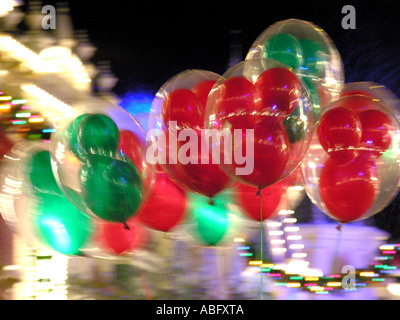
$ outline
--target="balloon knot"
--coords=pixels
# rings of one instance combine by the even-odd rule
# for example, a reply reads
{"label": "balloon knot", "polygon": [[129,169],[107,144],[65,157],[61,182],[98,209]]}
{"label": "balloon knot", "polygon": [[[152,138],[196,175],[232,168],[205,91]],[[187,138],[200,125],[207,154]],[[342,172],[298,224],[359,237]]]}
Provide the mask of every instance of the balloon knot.
{"label": "balloon knot", "polygon": [[340,224],[336,226],[336,229],[340,232],[342,229],[342,224]]}
{"label": "balloon knot", "polygon": [[214,201],[211,197],[210,199],[209,197],[208,204],[213,206],[214,205]]}
{"label": "balloon knot", "polygon": [[126,222],[123,222],[124,227],[125,228],[123,229],[130,230],[130,228]]}
{"label": "balloon knot", "polygon": [[259,188],[257,192],[256,191],[256,195],[257,197],[261,195],[262,189],[263,188]]}

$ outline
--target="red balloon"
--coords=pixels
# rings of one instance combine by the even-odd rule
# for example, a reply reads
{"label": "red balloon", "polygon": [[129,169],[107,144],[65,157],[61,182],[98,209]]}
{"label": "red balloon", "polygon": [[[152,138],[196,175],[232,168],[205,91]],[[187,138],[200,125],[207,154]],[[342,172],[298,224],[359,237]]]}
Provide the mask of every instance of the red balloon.
{"label": "red balloon", "polygon": [[[120,136],[118,150],[124,155],[128,156],[133,162],[141,173],[143,172],[144,168],[148,165],[145,158],[145,146],[144,142],[140,140],[138,136],[134,133],[128,130],[120,130]],[[152,174],[142,175],[142,181],[145,190],[150,189],[152,182]]]}
{"label": "red balloon", "polygon": [[[203,163],[201,157],[201,141],[200,129],[205,127],[204,118],[205,107],[209,93],[216,81],[212,80],[206,80],[193,87],[192,91],[185,89],[179,89],[172,92],[165,100],[162,110],[162,115],[165,125],[167,121],[177,121],[177,128],[176,135],[166,131],[167,141],[166,149],[167,155],[167,163],[162,165],[163,169],[176,184],[189,191],[211,197],[225,188],[229,181],[229,179],[222,171],[217,164],[212,164],[211,156],[208,163]],[[191,162],[184,164],[179,154],[183,153],[188,141],[179,141],[180,133],[187,133],[182,131],[182,129],[191,129],[196,130],[189,132],[196,135],[197,143],[192,143],[195,147],[195,155],[185,153],[183,157],[187,159],[189,155],[192,157]],[[176,146],[176,150],[169,148],[172,146]],[[170,146],[169,141],[174,138]]]}
{"label": "red balloon", "polygon": [[[231,173],[231,175],[235,175],[240,182],[251,185],[257,188],[263,188],[279,181],[286,167],[289,156],[289,141],[285,130],[282,123],[276,117],[269,117],[269,122],[264,121],[262,126],[258,126],[253,129],[254,139],[246,138],[247,130],[242,130],[239,140],[235,139],[234,134],[234,149],[239,148],[238,150],[250,160],[253,159],[254,168],[249,174],[239,175],[236,174],[236,169],[245,167],[246,164],[242,164],[237,161],[236,157],[232,157],[232,165],[223,164]],[[254,154],[246,155],[246,141],[247,139],[252,144],[250,150],[254,150]],[[232,151],[237,153],[237,150]]]}
{"label": "red balloon", "polygon": [[285,119],[296,107],[301,97],[301,84],[295,74],[289,70],[284,68],[272,68],[263,72],[258,78],[255,84],[256,93],[258,104],[257,109],[262,113],[279,117],[281,119]]}
{"label": "red balloon", "polygon": [[118,150],[124,155],[128,156],[134,163],[141,173],[144,163],[144,154],[143,156],[144,149],[144,145],[141,141],[136,134],[128,130],[120,130],[120,136]]}
{"label": "red balloon", "polygon": [[197,96],[203,105],[204,106],[206,106],[207,102],[208,96],[211,90],[216,82],[215,80],[206,80],[201,82],[200,82],[192,88],[192,92]]}
{"label": "red balloon", "polygon": [[[207,148],[203,154],[201,145],[205,143],[205,137],[200,133],[202,132],[198,130],[192,132],[196,134],[185,141],[178,141],[178,154],[184,155],[192,162],[186,163],[182,163],[182,159],[178,159],[178,163],[174,165],[168,164],[168,170],[172,165],[173,169],[179,174],[178,180],[176,175],[173,180],[189,191],[203,195],[211,198],[212,197],[226,188],[230,182],[230,178],[224,173],[218,164],[214,162],[209,148]],[[197,154],[192,154],[191,150],[185,153],[187,143],[196,148]],[[190,140],[195,136],[197,139],[197,144],[191,144]]]}
{"label": "red balloon", "polygon": [[330,156],[341,161],[347,161],[351,159],[355,156],[355,148],[358,147],[361,140],[361,134],[362,134],[360,121],[356,114],[352,111],[343,107],[337,107],[326,112],[322,117],[318,126],[317,132],[319,141],[325,151],[327,151]]}
{"label": "red balloon", "polygon": [[358,157],[345,164],[341,164],[329,157],[321,170],[319,184],[319,188],[320,196],[330,215],[340,222],[345,223],[353,221],[362,217],[373,204],[377,195],[378,187],[377,173],[374,160],[364,157]]}
{"label": "red balloon", "polygon": [[[166,139],[166,143],[165,150],[161,150],[166,152],[166,162],[160,164],[161,168],[174,183],[178,186],[188,191],[192,190],[191,186],[186,178],[186,174],[182,171],[182,167],[179,162],[178,155],[179,148],[178,145],[178,139],[179,131],[175,132],[171,132],[167,130],[168,131],[164,131]],[[170,139],[172,145],[170,148]],[[159,146],[159,151],[161,149]]]}
{"label": "red balloon", "polygon": [[215,108],[217,115],[216,124],[215,128],[219,129],[228,128],[249,128],[253,126],[249,123],[250,115],[249,117],[250,112],[255,111],[255,96],[254,94],[255,88],[252,82],[243,77],[232,77],[220,85],[218,87],[217,91],[213,97],[214,99]]}
{"label": "red balloon", "polygon": [[202,128],[204,125],[204,117],[205,107],[201,101],[191,90],[185,89],[177,89],[168,94],[164,101],[162,108],[162,112],[161,116],[165,126],[168,128],[171,121],[176,121],[178,129],[189,128]]}
{"label": "red balloon", "polygon": [[[256,195],[258,189],[247,185],[241,184],[236,184],[235,186],[238,194],[237,195],[238,203],[248,217],[257,221],[261,221],[261,207],[260,196]],[[262,190],[262,219],[263,221],[272,217],[277,213],[277,210],[284,194],[285,194],[287,185],[282,183],[278,183],[271,186],[267,187]]]}
{"label": "red balloon", "polygon": [[131,219],[126,223],[128,228],[123,223],[100,222],[99,225],[97,235],[97,241],[113,253],[119,255],[124,253],[133,251],[135,249],[143,247],[146,243],[147,237],[146,231],[133,219]]}
{"label": "red balloon", "polygon": [[372,150],[367,153],[377,157],[387,150],[391,143],[392,139],[391,134],[392,136],[393,128],[392,123],[390,119],[384,112],[377,110],[368,110],[360,113],[359,116],[361,123],[362,128],[361,147],[368,150]]}
{"label": "red balloon", "polygon": [[[189,137],[184,141],[178,141],[180,130],[176,134],[166,130],[166,155],[167,153],[166,163],[160,165],[170,179],[182,188],[190,192],[198,193],[208,197],[212,197],[227,187],[230,181],[229,177],[223,172],[219,165],[214,163],[208,147],[205,154],[208,156],[208,164],[202,157],[201,145],[203,137],[200,130],[193,130],[189,132],[194,136]],[[194,154],[188,149],[187,145],[191,145],[196,149]],[[181,162],[185,159],[193,163]],[[175,148],[170,148],[170,139],[172,144]],[[190,142],[194,137],[198,141]]]}
{"label": "red balloon", "polygon": [[184,191],[170,180],[164,172],[157,172],[155,182],[148,198],[139,210],[135,217],[138,221],[152,229],[164,232],[168,232],[174,227],[181,222],[184,217],[187,205],[187,199]]}

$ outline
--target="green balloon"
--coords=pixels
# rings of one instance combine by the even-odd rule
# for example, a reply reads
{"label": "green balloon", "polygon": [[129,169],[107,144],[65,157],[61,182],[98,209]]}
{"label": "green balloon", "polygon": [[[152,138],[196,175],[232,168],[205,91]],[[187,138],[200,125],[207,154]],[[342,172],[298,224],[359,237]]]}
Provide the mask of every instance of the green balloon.
{"label": "green balloon", "polygon": [[225,205],[222,201],[214,200],[212,204],[210,204],[208,198],[195,195],[190,195],[192,210],[192,216],[198,233],[202,241],[211,246],[215,246],[220,242],[228,230],[229,222],[228,211]]}
{"label": "green balloon", "polygon": [[306,124],[304,120],[302,120],[299,116],[295,114],[291,114],[283,121],[290,143],[294,143],[303,139],[305,135],[306,128]]}
{"label": "green balloon", "polygon": [[301,66],[302,71],[309,73],[316,76],[320,75],[323,65],[324,61],[325,61],[322,54],[323,50],[319,44],[311,40],[307,39],[300,39],[298,41],[302,50],[303,62]]}
{"label": "green balloon", "polygon": [[117,126],[111,118],[103,114],[91,114],[83,118],[78,125],[77,134],[78,142],[83,151],[87,154],[95,154],[112,155],[117,151],[119,143],[119,131]]}
{"label": "green balloon", "polygon": [[[307,125],[306,121],[302,120],[300,116],[300,109],[298,105],[294,110],[283,122],[284,125],[289,138],[290,143],[294,143],[303,139],[306,131]],[[320,112],[320,108],[319,97],[318,92],[314,84],[312,77],[304,76],[303,75],[302,80],[310,92],[313,111],[314,121],[315,122]]]}
{"label": "green balloon", "polygon": [[42,242],[58,252],[67,255],[76,255],[80,253],[80,249],[88,242],[91,236],[93,228],[90,217],[80,211],[66,198],[61,196],[46,194],[39,195],[36,209],[37,213],[34,217],[33,221],[34,229],[39,238]]}
{"label": "green balloon", "polygon": [[88,208],[95,214],[103,220],[115,222],[124,222],[137,211],[142,199],[143,193],[143,187],[139,171],[131,160],[127,157],[112,158],[112,157],[100,155],[91,155],[88,160],[81,169],[80,179],[82,187],[82,196]]}
{"label": "green balloon", "polygon": [[302,63],[302,53],[300,45],[296,38],[289,34],[285,33],[280,33],[272,36],[266,41],[264,46],[265,50],[264,57],[271,59],[276,60],[289,67],[294,69],[298,69]]}
{"label": "green balloon", "polygon": [[53,173],[51,165],[50,152],[46,150],[42,150],[37,152],[32,155],[29,161],[26,166],[28,175],[30,179],[34,191],[40,193],[47,193],[62,196],[63,193],[57,183]]}
{"label": "green balloon", "polygon": [[73,120],[70,124],[64,131],[64,138],[65,138],[68,149],[83,162],[86,161],[86,157],[85,153],[82,148],[78,142],[78,127],[82,120],[89,116],[88,114],[82,114]]}

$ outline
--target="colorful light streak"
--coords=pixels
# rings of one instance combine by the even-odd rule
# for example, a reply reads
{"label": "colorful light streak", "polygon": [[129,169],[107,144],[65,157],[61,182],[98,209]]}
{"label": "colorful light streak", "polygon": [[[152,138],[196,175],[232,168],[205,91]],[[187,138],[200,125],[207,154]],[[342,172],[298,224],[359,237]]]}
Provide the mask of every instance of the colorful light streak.
{"label": "colorful light streak", "polygon": [[[268,264],[268,269],[262,268],[262,272],[266,274],[274,283],[275,287],[285,287],[289,289],[295,288],[305,290],[310,293],[317,294],[330,294],[354,292],[372,286],[383,286],[389,275],[398,270],[397,266],[388,264],[393,260],[395,254],[399,254],[400,244],[387,244],[379,247],[381,255],[375,257],[373,262],[370,263],[370,268],[363,270],[356,270],[355,281],[352,286],[348,286],[345,277],[349,274],[330,274],[319,277],[295,275],[291,269],[290,273],[283,270],[277,270],[277,265],[272,264]],[[400,284],[398,289],[394,290],[392,284],[388,284],[388,289],[391,293],[400,295]],[[261,266],[261,261],[251,260],[248,265]],[[389,257],[387,251],[391,252]],[[385,261],[385,263],[380,262]]]}

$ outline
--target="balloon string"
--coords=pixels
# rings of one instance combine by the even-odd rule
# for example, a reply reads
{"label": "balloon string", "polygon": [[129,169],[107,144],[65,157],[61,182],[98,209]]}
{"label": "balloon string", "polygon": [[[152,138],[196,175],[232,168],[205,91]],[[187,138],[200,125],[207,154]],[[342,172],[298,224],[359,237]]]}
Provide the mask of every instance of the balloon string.
{"label": "balloon string", "polygon": [[337,239],[335,252],[332,264],[332,273],[335,273],[336,268],[338,264],[338,259],[339,249],[341,241],[343,224],[342,223],[338,223],[340,224],[335,228],[338,230],[338,237]]}
{"label": "balloon string", "polygon": [[216,299],[220,299],[221,295],[221,286],[219,274],[218,259],[217,248],[213,248],[214,257],[215,269],[216,288]]}
{"label": "balloon string", "polygon": [[152,300],[152,297],[151,296],[145,280],[144,276],[140,270],[139,271],[139,275],[141,279],[144,290],[147,300]]}
{"label": "balloon string", "polygon": [[260,299],[263,300],[263,212],[262,193],[262,188],[259,188],[259,189],[256,194],[256,196],[259,196],[260,200],[260,247],[260,257],[261,261],[260,268]]}
{"label": "balloon string", "polygon": [[[172,256],[167,255],[166,259],[167,261],[167,272],[169,272],[170,286],[171,284],[171,286],[175,293],[176,291],[175,278],[175,273],[173,269],[173,265],[174,261]],[[166,241],[173,246],[173,239],[170,235],[169,233],[165,232],[164,235],[164,240]],[[174,249],[173,247],[169,250],[171,250],[171,253]]]}
{"label": "balloon string", "polygon": [[[215,273],[212,267],[208,269],[209,281],[210,286],[209,291],[210,289],[210,295],[212,296],[212,300],[217,300],[216,294],[215,290],[216,292],[215,286],[216,288],[215,281]],[[213,255],[212,248],[205,248],[206,259],[208,260],[208,265],[212,265]],[[211,254],[208,253],[212,252],[211,253]]]}

